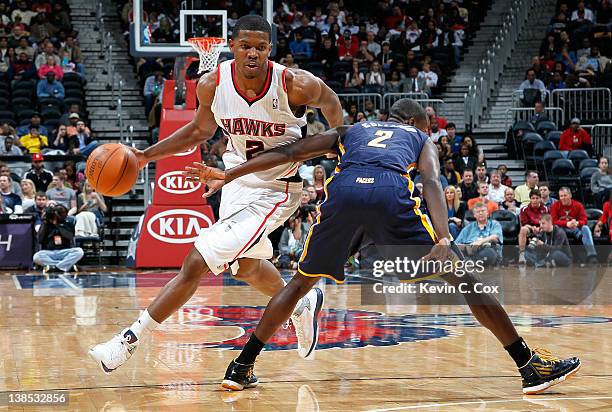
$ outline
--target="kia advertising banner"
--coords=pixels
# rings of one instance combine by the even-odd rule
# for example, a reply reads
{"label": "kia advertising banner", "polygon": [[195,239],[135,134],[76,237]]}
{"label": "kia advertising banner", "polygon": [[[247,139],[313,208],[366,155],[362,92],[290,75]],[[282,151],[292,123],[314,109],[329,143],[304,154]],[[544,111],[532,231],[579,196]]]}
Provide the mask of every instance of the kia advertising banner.
{"label": "kia advertising banner", "polygon": [[[182,173],[186,165],[202,161],[199,145],[156,162],[156,173],[152,204],[147,208],[137,238],[136,253],[136,267],[179,268],[201,229],[211,226],[214,222],[214,213],[202,195],[205,191],[205,186],[198,182],[187,181]],[[161,120],[159,140],[167,138],[176,130],[188,123],[195,116],[195,81],[188,84],[186,100],[187,104],[183,110],[174,107],[173,81],[168,80],[164,88],[162,116]]]}

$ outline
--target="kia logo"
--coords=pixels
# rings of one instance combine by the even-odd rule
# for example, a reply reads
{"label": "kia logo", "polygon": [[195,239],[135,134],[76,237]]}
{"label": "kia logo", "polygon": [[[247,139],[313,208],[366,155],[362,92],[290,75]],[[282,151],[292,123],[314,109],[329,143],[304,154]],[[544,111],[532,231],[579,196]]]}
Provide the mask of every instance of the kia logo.
{"label": "kia logo", "polygon": [[158,213],[151,218],[147,224],[147,230],[152,237],[162,242],[176,244],[185,244],[194,242],[202,228],[213,226],[211,220],[205,215],[197,211],[186,209],[173,209]]}
{"label": "kia logo", "polygon": [[174,154],[174,156],[180,157],[183,156],[187,156],[193,154],[196,150],[198,146],[195,146],[190,149],[184,152],[182,152]]}
{"label": "kia logo", "polygon": [[191,193],[196,191],[200,188],[201,184],[200,182],[188,181],[182,171],[172,171],[164,174],[158,179],[158,186],[164,191],[171,194],[186,194]]}

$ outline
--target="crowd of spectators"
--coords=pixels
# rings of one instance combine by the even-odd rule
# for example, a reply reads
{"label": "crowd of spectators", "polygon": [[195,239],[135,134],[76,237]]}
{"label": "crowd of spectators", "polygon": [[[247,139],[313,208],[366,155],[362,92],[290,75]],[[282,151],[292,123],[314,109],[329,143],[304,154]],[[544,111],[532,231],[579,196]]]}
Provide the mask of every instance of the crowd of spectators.
{"label": "crowd of spectators", "polygon": [[107,208],[104,197],[93,190],[82,173],[78,171],[73,161],[66,161],[52,172],[45,168],[45,159],[42,153],[37,153],[32,156],[31,168],[21,176],[12,172],[8,164],[0,163],[0,199],[1,213],[32,214],[35,218],[35,228],[38,234],[38,245],[41,250],[35,254],[34,261],[43,267],[45,272],[57,270],[66,272],[75,270],[75,265],[83,255],[81,248],[75,248],[75,239],[99,237],[100,230],[104,225],[104,218]]}
{"label": "crowd of spectators", "polygon": [[558,89],[598,87],[609,87],[612,82],[612,66],[611,62],[612,50],[609,45],[609,37],[612,24],[612,7],[609,1],[600,1],[595,0],[587,2],[583,1],[573,2],[562,1],[558,3],[555,13],[546,29],[546,36],[542,41],[538,55],[533,57],[531,67],[526,71],[525,80],[519,85],[519,90],[527,91],[523,97],[525,105],[530,106],[537,100],[543,99],[545,93]]}

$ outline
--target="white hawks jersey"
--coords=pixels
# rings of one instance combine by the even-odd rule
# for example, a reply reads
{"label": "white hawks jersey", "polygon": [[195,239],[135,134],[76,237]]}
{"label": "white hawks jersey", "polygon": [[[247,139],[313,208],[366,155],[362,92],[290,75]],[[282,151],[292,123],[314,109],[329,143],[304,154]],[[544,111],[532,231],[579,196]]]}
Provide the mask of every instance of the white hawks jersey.
{"label": "white hawks jersey", "polygon": [[[306,126],[305,115],[299,118],[294,115],[289,105],[285,77],[287,67],[269,60],[265,85],[262,92],[251,99],[239,87],[235,79],[236,72],[234,59],[218,64],[217,85],[211,108],[217,123],[228,137],[227,151],[222,155],[226,168],[231,168],[245,162],[255,154],[295,142],[302,137],[302,127]],[[251,183],[275,182],[277,179],[293,177],[297,174],[298,163],[290,163],[242,177],[238,180]]]}

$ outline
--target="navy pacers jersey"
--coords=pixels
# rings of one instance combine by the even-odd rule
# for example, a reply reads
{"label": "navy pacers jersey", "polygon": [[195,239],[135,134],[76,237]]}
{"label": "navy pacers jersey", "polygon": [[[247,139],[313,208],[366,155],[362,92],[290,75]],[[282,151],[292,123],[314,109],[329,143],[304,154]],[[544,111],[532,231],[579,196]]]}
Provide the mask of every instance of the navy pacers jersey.
{"label": "navy pacers jersey", "polygon": [[367,121],[359,123],[351,127],[340,141],[340,149],[342,154],[338,170],[343,170],[353,166],[378,167],[378,168],[394,170],[400,173],[405,173],[417,163],[424,144],[429,137],[413,126],[392,122]]}
{"label": "navy pacers jersey", "polygon": [[436,239],[434,230],[413,181],[420,155],[428,136],[412,126],[391,122],[368,121],[352,126],[339,143],[341,157],[336,174],[326,182],[326,199],[320,207],[316,223],[311,227],[298,267],[300,273],[307,276],[328,276],[339,282],[344,281],[344,264],[350,253],[351,242],[355,234],[362,231],[378,246],[417,245],[433,245]]}

